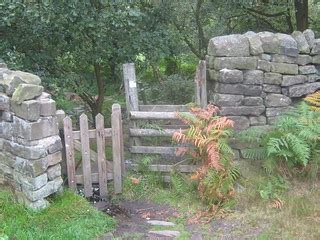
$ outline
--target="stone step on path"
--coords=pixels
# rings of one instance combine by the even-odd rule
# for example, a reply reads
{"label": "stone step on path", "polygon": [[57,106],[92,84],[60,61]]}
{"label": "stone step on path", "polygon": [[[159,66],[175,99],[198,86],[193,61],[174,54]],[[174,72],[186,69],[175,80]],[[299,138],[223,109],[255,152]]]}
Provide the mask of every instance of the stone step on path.
{"label": "stone step on path", "polygon": [[164,221],[158,220],[148,220],[147,223],[150,224],[154,226],[175,226],[175,223],[171,222]]}
{"label": "stone step on path", "polygon": [[[150,234],[162,237],[170,237],[175,238],[180,236],[182,234],[178,231],[174,230],[152,230],[148,232]],[[153,226],[166,226],[170,227],[175,226],[175,223],[171,222],[164,221],[158,220],[148,220],[147,223]]]}
{"label": "stone step on path", "polygon": [[158,236],[167,237],[178,237],[180,236],[180,232],[179,231],[171,230],[159,230],[157,231],[149,231],[149,234],[153,234]]}

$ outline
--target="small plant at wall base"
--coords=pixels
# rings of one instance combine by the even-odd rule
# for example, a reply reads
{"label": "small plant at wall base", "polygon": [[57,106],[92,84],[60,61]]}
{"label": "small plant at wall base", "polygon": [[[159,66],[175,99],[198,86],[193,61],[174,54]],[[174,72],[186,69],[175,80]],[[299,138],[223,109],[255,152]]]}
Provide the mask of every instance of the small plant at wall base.
{"label": "small plant at wall base", "polygon": [[234,122],[226,117],[217,116],[219,110],[216,106],[210,105],[206,109],[194,108],[190,109],[191,114],[179,114],[179,118],[186,124],[190,125],[189,129],[178,131],[174,133],[173,138],[176,142],[184,144],[187,143],[192,144],[193,148],[179,148],[177,154],[182,155],[186,153],[190,154],[193,158],[200,166],[191,178],[198,181],[198,190],[201,198],[204,203],[209,206],[209,213],[216,214],[222,208],[226,208],[231,207],[234,203],[234,196],[235,192],[233,187],[235,180],[240,176],[239,172],[232,162],[232,158],[233,154],[232,150],[228,144],[228,140],[231,135],[232,129]]}
{"label": "small plant at wall base", "polygon": [[278,120],[271,131],[265,132],[249,131],[242,135],[248,141],[259,141],[261,148],[259,149],[249,149],[244,152],[244,157],[252,159],[260,159],[264,161],[263,165],[267,172],[268,173],[274,175],[279,174],[282,176],[286,177],[298,175],[308,175],[314,178],[316,177],[319,171],[320,161],[320,112],[311,111],[310,106],[303,102],[297,106],[297,108],[281,117]]}
{"label": "small plant at wall base", "polygon": [[304,100],[309,104],[311,105],[311,108],[312,110],[320,112],[320,91],[316,92],[307,96]]}

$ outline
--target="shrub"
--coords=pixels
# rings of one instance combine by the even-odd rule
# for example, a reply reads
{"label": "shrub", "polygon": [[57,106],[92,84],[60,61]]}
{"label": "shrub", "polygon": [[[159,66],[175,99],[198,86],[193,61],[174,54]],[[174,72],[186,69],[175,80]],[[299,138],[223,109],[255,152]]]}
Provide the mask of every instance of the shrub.
{"label": "shrub", "polygon": [[244,156],[247,158],[256,159],[263,159],[264,161],[263,165],[269,174],[279,174],[283,176],[289,176],[300,173],[304,174],[307,173],[314,177],[317,175],[320,163],[320,112],[311,111],[310,106],[303,102],[290,112],[281,117],[274,126],[271,131],[263,132],[249,130],[245,133],[241,135],[248,141],[259,141],[261,148],[259,149],[249,149],[244,152]]}
{"label": "shrub", "polygon": [[239,172],[233,164],[232,159],[233,152],[228,143],[228,139],[231,134],[231,129],[233,126],[233,121],[225,117],[217,116],[219,109],[211,104],[205,109],[195,108],[191,108],[191,115],[179,114],[180,119],[191,127],[186,130],[181,130],[174,133],[173,138],[176,142],[184,144],[189,143],[194,147],[186,148],[179,148],[178,154],[189,153],[200,166],[191,178],[198,181],[198,190],[201,198],[212,210],[216,211],[217,207],[228,207],[233,202],[234,192],[233,186],[235,181],[239,176]]}
{"label": "shrub", "polygon": [[194,94],[194,82],[190,79],[178,74],[174,74],[167,77],[162,82],[156,83],[149,83],[151,84],[144,83],[141,91],[145,96],[145,100],[149,103],[157,103],[162,102],[160,103],[175,104],[184,104],[188,103],[192,101],[192,97]]}

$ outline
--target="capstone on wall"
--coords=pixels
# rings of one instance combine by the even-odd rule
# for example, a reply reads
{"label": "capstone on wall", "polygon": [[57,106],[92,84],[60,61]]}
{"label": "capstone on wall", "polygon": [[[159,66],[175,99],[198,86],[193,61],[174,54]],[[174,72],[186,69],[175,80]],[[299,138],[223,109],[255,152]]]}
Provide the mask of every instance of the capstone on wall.
{"label": "capstone on wall", "polygon": [[61,154],[62,144],[59,135],[58,126],[56,116],[56,107],[55,102],[48,93],[43,92],[43,88],[39,77],[29,73],[18,71],[12,71],[7,68],[6,64],[0,61],[0,184],[8,184],[13,188],[17,201],[25,205],[30,208],[39,209],[46,207],[49,204],[45,198],[54,193],[60,190],[63,182],[61,176]]}
{"label": "capstone on wall", "polygon": [[228,116],[235,121],[235,128],[239,130],[247,129],[252,126],[260,126],[273,124],[278,116],[286,111],[299,99],[320,89],[320,39],[315,39],[315,35],[313,31],[309,29],[302,32],[296,31],[289,35],[280,33],[262,32],[258,33],[248,32],[242,35],[241,34],[215,37],[210,40],[208,48],[207,64],[208,68],[208,89],[210,98],[216,105],[220,107],[222,115]]}

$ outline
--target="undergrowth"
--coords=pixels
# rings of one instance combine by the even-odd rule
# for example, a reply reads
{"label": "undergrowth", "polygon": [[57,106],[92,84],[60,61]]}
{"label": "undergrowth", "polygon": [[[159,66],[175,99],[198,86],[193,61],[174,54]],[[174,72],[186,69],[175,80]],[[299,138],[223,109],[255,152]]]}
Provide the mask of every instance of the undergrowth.
{"label": "undergrowth", "polygon": [[283,205],[283,194],[290,189],[290,182],[294,179],[298,179],[302,180],[308,179],[315,180],[319,177],[320,157],[320,112],[313,111],[310,106],[302,101],[296,108],[280,117],[273,127],[268,131],[263,131],[252,128],[239,134],[239,139],[248,143],[257,143],[260,147],[253,149],[247,149],[243,151],[243,156],[250,159],[261,160],[263,168],[269,177],[264,182],[260,190],[260,195],[263,199],[267,199],[271,200],[274,208],[281,208]]}
{"label": "undergrowth", "polygon": [[240,174],[238,170],[234,165],[232,159],[233,154],[232,150],[228,144],[228,140],[231,134],[231,130],[233,126],[233,121],[225,117],[218,116],[219,109],[211,104],[206,109],[195,108],[191,108],[191,115],[179,114],[179,116],[184,123],[190,125],[189,129],[179,131],[174,133],[173,138],[176,142],[184,144],[189,143],[193,147],[185,148],[179,148],[177,154],[183,155],[186,153],[190,154],[199,166],[198,170],[190,177],[198,183],[198,190],[201,200],[209,207],[207,211],[214,215],[222,208],[227,209],[234,206],[234,183]]}
{"label": "undergrowth", "polygon": [[313,178],[317,177],[319,171],[320,161],[320,113],[310,110],[310,107],[306,103],[302,103],[295,108],[295,109],[279,118],[276,123],[270,131],[263,132],[252,128],[240,135],[240,138],[248,142],[259,142],[261,147],[257,149],[248,149],[244,151],[244,157],[252,159],[260,159],[264,160],[263,166],[268,173],[275,175],[280,175],[286,177],[290,177],[300,175],[307,175]]}

